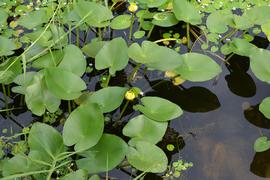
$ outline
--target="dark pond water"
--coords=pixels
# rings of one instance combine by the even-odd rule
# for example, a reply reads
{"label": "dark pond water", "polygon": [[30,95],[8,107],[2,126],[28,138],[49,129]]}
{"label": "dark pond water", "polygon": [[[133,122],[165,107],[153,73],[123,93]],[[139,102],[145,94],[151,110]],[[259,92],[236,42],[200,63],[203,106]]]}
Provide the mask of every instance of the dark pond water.
{"label": "dark pond water", "polygon": [[[266,177],[270,178],[270,150],[262,153],[255,153],[253,149],[253,142],[262,134],[269,135],[270,124],[270,120],[266,119],[258,110],[258,105],[265,97],[270,96],[270,85],[262,82],[255,78],[249,68],[249,59],[235,55],[230,60],[230,65],[225,65],[218,59],[216,60],[222,64],[223,71],[217,79],[202,83],[196,83],[186,82],[180,86],[173,86],[171,82],[163,78],[163,74],[155,72],[147,72],[146,76],[141,69],[132,85],[140,87],[146,95],[158,96],[163,97],[176,103],[184,110],[184,114],[179,118],[171,122],[170,126],[171,128],[166,135],[164,141],[158,145],[164,147],[170,143],[178,145],[178,150],[171,152],[166,151],[170,160],[178,160],[180,157],[189,162],[193,162],[194,166],[182,175],[181,179],[194,180],[262,180]],[[8,118],[5,113],[1,113],[0,118],[0,125],[1,129],[7,128],[10,131],[17,132],[21,130],[21,126],[30,124],[32,120],[37,119],[37,117],[33,117],[30,112],[21,109],[14,111]],[[118,73],[118,77],[111,80],[110,85],[126,85],[126,73],[130,73],[133,64],[130,64],[126,71]],[[109,175],[118,179],[133,179],[130,170],[113,170]],[[92,73],[96,77],[92,77],[88,83],[88,88],[93,91],[99,87],[97,82],[101,75]],[[257,37],[255,40],[255,44],[269,49],[269,44],[265,39]],[[10,105],[19,106],[20,96],[12,96],[12,98],[8,98]],[[153,39],[159,39],[163,30],[156,29],[153,33]],[[162,178],[157,175],[147,175],[145,179],[153,180]],[[0,93],[0,108],[5,108],[4,96]],[[126,32],[117,32],[112,36],[126,36]],[[130,118],[133,114],[127,111],[126,118]],[[84,76],[87,81],[89,76]],[[184,46],[181,50],[185,51]]]}

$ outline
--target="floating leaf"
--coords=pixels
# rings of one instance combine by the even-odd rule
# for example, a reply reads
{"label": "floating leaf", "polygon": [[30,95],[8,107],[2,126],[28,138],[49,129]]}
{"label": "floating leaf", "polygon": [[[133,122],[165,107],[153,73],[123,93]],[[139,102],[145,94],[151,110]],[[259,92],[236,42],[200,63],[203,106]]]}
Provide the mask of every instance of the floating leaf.
{"label": "floating leaf", "polygon": [[77,46],[70,44],[71,45],[67,45],[64,50],[64,56],[61,62],[58,67],[70,71],[75,74],[79,76],[81,76],[85,73],[86,67],[86,59],[85,59],[83,54],[81,50]]}
{"label": "floating leaf", "polygon": [[90,97],[85,100],[85,103],[90,102],[99,104],[103,112],[106,113],[110,112],[114,110],[120,106],[124,98],[125,92],[129,89],[122,87],[106,87],[108,88],[104,88],[93,93]]}
{"label": "floating leaf", "polygon": [[25,156],[26,155],[18,154],[13,157],[5,161],[2,160],[1,168],[2,174],[4,177],[7,176],[17,174],[23,173],[30,170],[29,169],[27,166],[28,162],[28,161]]}
{"label": "floating leaf", "polygon": [[128,47],[125,40],[122,38],[116,38],[114,39],[108,43],[106,43],[103,47],[98,53],[95,58],[95,66],[97,70],[101,70],[104,69],[109,68],[110,74],[113,75],[114,75],[116,71],[119,71],[125,68],[128,63]]}
{"label": "floating leaf", "polygon": [[258,79],[265,82],[270,83],[270,68],[269,70],[270,64],[269,58],[270,56],[270,51],[263,49],[256,49],[258,50],[254,51],[253,52],[250,56],[250,64],[252,72],[253,72]]}
{"label": "floating leaf", "polygon": [[191,81],[197,82],[210,80],[211,79],[218,75],[222,71],[219,65],[213,60],[209,57],[208,56],[196,53],[187,53],[183,55],[182,55],[184,63],[173,71],[177,72],[176,73],[180,74],[182,78]]}
{"label": "floating leaf", "polygon": [[157,45],[158,44],[149,41],[145,41],[142,43],[142,47],[141,47],[136,43],[132,44],[129,48],[128,53],[130,58],[131,58],[138,63],[146,64],[145,65],[149,68],[164,71],[175,69],[175,67],[179,66],[183,63],[181,56],[175,51],[169,48]]}
{"label": "floating leaf", "polygon": [[86,89],[86,87],[85,83],[80,77],[76,75],[71,72],[64,70],[60,68],[48,68],[44,71],[45,76],[46,84],[49,90],[57,97],[61,99],[68,100],[76,99],[77,98],[81,95],[81,91],[85,89]]}
{"label": "floating leaf", "polygon": [[59,179],[62,180],[87,180],[88,178],[88,176],[87,171],[85,171],[81,169],[78,170],[74,172],[72,172],[68,174],[61,178]]}
{"label": "floating leaf", "polygon": [[264,115],[266,117],[269,119],[270,119],[270,97],[268,97],[264,99],[261,103],[259,107],[259,109]]}
{"label": "floating leaf", "polygon": [[144,5],[145,5],[150,8],[158,7],[164,4],[164,2],[165,4],[167,0],[137,0],[138,2]]}
{"label": "floating leaf", "polygon": [[31,151],[37,151],[45,155],[46,153],[47,157],[47,158],[52,159],[56,158],[56,156],[63,152],[64,152],[64,146],[61,134],[56,130],[52,127],[48,125],[41,123],[37,122],[35,123],[34,123],[29,133],[28,141],[29,147]]}
{"label": "floating leaf", "polygon": [[97,41],[95,40],[90,43],[86,45],[82,48],[82,50],[86,55],[90,57],[95,58],[95,57],[105,44],[109,42],[103,41]]}
{"label": "floating leaf", "polygon": [[37,73],[33,78],[33,80],[27,86],[25,92],[25,100],[27,107],[31,110],[33,114],[40,116],[44,114],[46,109],[50,112],[53,113],[57,111],[60,105],[61,101],[57,98],[49,91],[47,87],[44,79],[44,75],[41,73]]}
{"label": "floating leaf", "polygon": [[88,170],[89,173],[95,173],[106,172],[111,170],[114,168],[124,159],[127,152],[128,147],[126,143],[120,138],[114,135],[107,134],[103,134],[103,135],[98,143],[93,147],[86,151],[81,154],[81,156],[86,157],[76,161],[77,164],[79,168]]}
{"label": "floating leaf", "polygon": [[124,14],[126,15],[120,15],[113,19],[110,25],[112,29],[120,30],[122,29],[126,29],[126,28],[130,27],[131,23],[131,15]]}
{"label": "floating leaf", "polygon": [[232,21],[232,16],[233,18],[231,11],[223,10],[218,10],[220,11],[216,11],[210,14],[207,18],[206,24],[209,30],[213,33],[223,33],[227,32],[228,28],[228,24]]}
{"label": "floating leaf", "polygon": [[178,24],[179,21],[178,21],[173,13],[165,12],[161,12],[163,13],[156,13],[153,18],[152,23],[155,25],[162,27],[170,27],[175,25]]}
{"label": "floating leaf", "polygon": [[8,37],[0,36],[0,56],[6,56],[11,55],[15,52],[12,51],[18,48],[17,47],[15,43],[14,44],[13,40],[6,38]]}
{"label": "floating leaf", "polygon": [[64,54],[63,53],[61,50],[56,50],[58,51],[53,51],[42,56],[38,58],[32,63],[32,67],[36,68],[40,68],[41,70],[41,68],[56,67],[62,59]]}
{"label": "floating leaf", "polygon": [[85,21],[89,26],[100,27],[104,27],[109,25],[109,20],[113,18],[112,12],[107,8],[106,7],[94,2],[78,1],[80,2],[76,3],[75,8],[76,13],[80,16],[81,19],[86,18]]}
{"label": "floating leaf", "polygon": [[135,148],[130,146],[128,152],[127,157],[128,161],[132,166],[141,171],[147,172],[158,173],[164,172],[167,168],[168,160],[166,154],[158,147],[148,142],[138,141],[140,142],[136,142],[136,144]]}
{"label": "floating leaf", "polygon": [[202,22],[200,13],[199,12],[194,5],[190,2],[186,0],[173,0],[173,12],[178,20],[180,21],[184,21],[193,25],[200,24]]}
{"label": "floating leaf", "polygon": [[145,31],[136,31],[133,35],[135,39],[140,39],[145,35]]}
{"label": "floating leaf", "polygon": [[3,8],[0,8],[0,24],[2,25],[6,24],[6,21],[8,17],[8,13],[6,12],[5,11]]}
{"label": "floating leaf", "polygon": [[132,138],[131,141],[145,141],[155,144],[160,141],[161,141],[166,131],[168,124],[167,122],[160,122],[154,121],[150,119],[143,115],[140,115],[133,118],[127,123],[123,129],[123,133],[124,135],[129,137]]}
{"label": "floating leaf", "polygon": [[261,27],[263,32],[267,37],[270,42],[270,19],[269,21],[263,24],[262,25]]}
{"label": "floating leaf", "polygon": [[32,29],[42,24],[47,22],[49,18],[48,17],[46,11],[46,9],[40,9],[38,10],[29,12],[28,14],[21,17],[20,18],[18,21],[18,24],[22,26],[27,28],[28,29]]}
{"label": "floating leaf", "polygon": [[268,150],[270,147],[270,143],[269,139],[265,136],[262,136],[257,139],[256,140],[254,144],[254,150],[257,152],[262,152]]}
{"label": "floating leaf", "polygon": [[21,63],[18,59],[14,58],[10,58],[6,60],[1,64],[0,65],[0,75],[1,73],[0,79],[0,83],[6,84],[10,84],[16,77],[18,75],[22,72],[22,67]]}
{"label": "floating leaf", "polygon": [[97,104],[87,103],[89,104],[85,104],[81,105],[72,112],[66,121],[64,126],[63,133],[63,137],[65,145],[70,146],[75,145],[75,151],[90,149],[88,148],[92,147],[97,144],[102,135],[104,126],[104,118],[101,110]]}
{"label": "floating leaf", "polygon": [[135,105],[133,108],[136,110],[138,110],[143,113],[147,117],[156,121],[168,121],[176,118],[180,116],[183,112],[181,108],[178,105],[171,102],[165,99],[158,97],[143,97],[141,100],[141,101],[143,105]]}

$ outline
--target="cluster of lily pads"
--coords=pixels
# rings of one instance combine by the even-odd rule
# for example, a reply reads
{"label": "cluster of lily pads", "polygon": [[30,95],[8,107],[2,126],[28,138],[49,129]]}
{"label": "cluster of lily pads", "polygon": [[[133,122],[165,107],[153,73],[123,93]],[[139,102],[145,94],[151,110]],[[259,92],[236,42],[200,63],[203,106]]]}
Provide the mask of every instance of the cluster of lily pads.
{"label": "cluster of lily pads", "polygon": [[[142,172],[140,178],[148,172],[157,173],[165,172],[168,167],[168,160],[163,150],[156,145],[163,138],[168,126],[168,122],[181,116],[183,112],[178,105],[159,97],[141,96],[142,92],[139,88],[130,86],[140,68],[163,72],[177,85],[185,81],[198,82],[211,80],[221,73],[222,68],[212,57],[217,57],[227,63],[232,54],[250,57],[251,69],[255,76],[262,81],[270,83],[270,51],[261,49],[250,43],[253,36],[263,32],[270,40],[270,2],[262,0],[258,1],[241,1],[233,2],[228,0],[218,1],[205,0],[199,1],[177,0],[114,0],[110,1],[88,0],[45,0],[41,1],[3,0],[0,3],[0,80],[5,97],[9,95],[9,88],[12,87],[12,92],[23,95],[27,107],[35,116],[44,116],[48,113],[52,114],[59,111],[61,103],[68,102],[69,114],[64,123],[62,133],[56,130],[53,126],[39,122],[33,123],[30,129],[26,128],[20,135],[24,135],[27,146],[10,158],[4,155],[0,167],[3,179],[15,179],[21,177],[27,177],[35,179],[50,179],[54,177],[62,179],[88,179],[88,174],[95,174],[109,171],[115,168],[128,165]],[[148,40],[155,27],[173,27],[181,22],[185,23],[186,33],[184,37],[177,35],[152,41]],[[117,72],[125,70],[130,63],[136,66],[130,73],[126,87],[110,86],[111,77],[116,77]],[[96,91],[90,91],[85,76],[90,75],[92,71],[102,72],[102,88]],[[108,117],[107,115],[120,109],[122,113],[116,118],[110,117],[109,121],[113,122],[113,126],[123,126],[121,137],[104,132]],[[122,116],[130,102],[135,103],[132,109],[138,113],[124,124]],[[255,142],[256,152],[270,148],[270,141],[265,138]],[[270,98],[266,98],[260,106],[260,110],[266,117],[270,118]],[[181,54],[169,45],[172,40],[181,45],[187,44],[187,52]],[[109,31],[125,31],[126,37],[106,37]],[[204,53],[192,52],[196,42],[199,42]],[[124,3],[126,10],[120,14],[115,10]],[[191,36],[195,36],[196,40],[192,45]],[[10,138],[2,138],[3,144]],[[63,168],[71,170],[61,173]],[[99,179],[95,175],[89,179]],[[126,137],[129,141],[124,141],[122,137]],[[133,42],[137,40],[142,43]]]}

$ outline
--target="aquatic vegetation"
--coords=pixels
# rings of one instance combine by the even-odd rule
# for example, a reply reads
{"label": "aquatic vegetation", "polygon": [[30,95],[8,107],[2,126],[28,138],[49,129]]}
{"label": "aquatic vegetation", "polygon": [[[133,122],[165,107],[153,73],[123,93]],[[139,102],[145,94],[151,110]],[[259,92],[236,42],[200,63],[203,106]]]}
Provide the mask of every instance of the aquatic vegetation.
{"label": "aquatic vegetation", "polygon": [[[42,117],[43,122],[34,122],[20,133],[11,137],[3,136],[0,142],[2,160],[0,168],[2,179],[14,179],[22,177],[29,177],[33,179],[88,179],[89,174],[94,175],[89,179],[99,179],[98,173],[107,173],[115,168],[132,167],[140,174],[135,179],[143,177],[148,173],[164,173],[164,178],[179,178],[182,172],[194,165],[180,160],[168,166],[169,160],[164,151],[158,144],[164,138],[170,122],[179,118],[187,108],[161,97],[144,95],[144,87],[136,87],[136,78],[139,71],[146,76],[146,72],[159,72],[165,75],[175,87],[185,82],[204,82],[217,78],[222,71],[222,64],[228,64],[233,54],[249,57],[252,73],[263,82],[270,84],[270,51],[256,46],[252,42],[255,35],[260,34],[270,39],[270,2],[266,0],[254,1],[204,0],[200,1],[176,0],[115,0],[109,1],[79,0],[67,1],[63,0],[25,1],[3,0],[0,4],[0,80],[4,96],[8,97],[11,93],[20,94],[28,109],[37,117]],[[254,144],[255,151],[262,152],[270,148],[269,137],[261,136]],[[259,110],[270,119],[270,102],[268,96],[260,104]],[[163,28],[172,29],[176,26],[179,31],[171,30],[162,34],[159,39],[152,39],[152,34],[155,28]],[[123,85],[112,83],[113,79],[120,79],[119,72],[128,76]],[[94,88],[90,88],[94,75],[98,74],[100,85]],[[11,142],[12,156],[7,156]],[[123,11],[117,11],[120,5],[125,7]],[[132,111],[131,116],[125,116],[126,111]],[[115,133],[109,128],[115,128],[121,133]],[[49,124],[61,125],[58,129]],[[187,94],[192,88],[182,90]],[[15,141],[23,135],[23,141]],[[63,115],[60,122],[55,119]],[[199,50],[194,48],[199,44]],[[10,108],[6,102],[6,109]]]}

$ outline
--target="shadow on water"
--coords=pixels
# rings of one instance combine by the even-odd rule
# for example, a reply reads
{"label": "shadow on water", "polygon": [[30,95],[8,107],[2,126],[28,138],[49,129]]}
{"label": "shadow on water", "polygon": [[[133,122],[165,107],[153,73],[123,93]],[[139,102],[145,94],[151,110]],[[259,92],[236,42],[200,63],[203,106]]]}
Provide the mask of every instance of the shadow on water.
{"label": "shadow on water", "polygon": [[268,178],[270,178],[270,150],[267,151],[258,153],[255,154],[255,155],[250,166],[250,171],[258,176]]}
{"label": "shadow on water", "polygon": [[[206,112],[214,110],[220,107],[220,103],[217,96],[212,92],[208,89],[204,87],[195,86],[195,87],[186,88],[183,86],[175,86],[169,81],[159,80],[157,81],[153,81],[149,83],[153,86],[152,87],[153,91],[147,92],[146,95],[153,96],[157,96],[165,98],[177,104],[184,110],[190,112]],[[155,86],[155,84],[159,84],[158,83],[160,84]]]}

